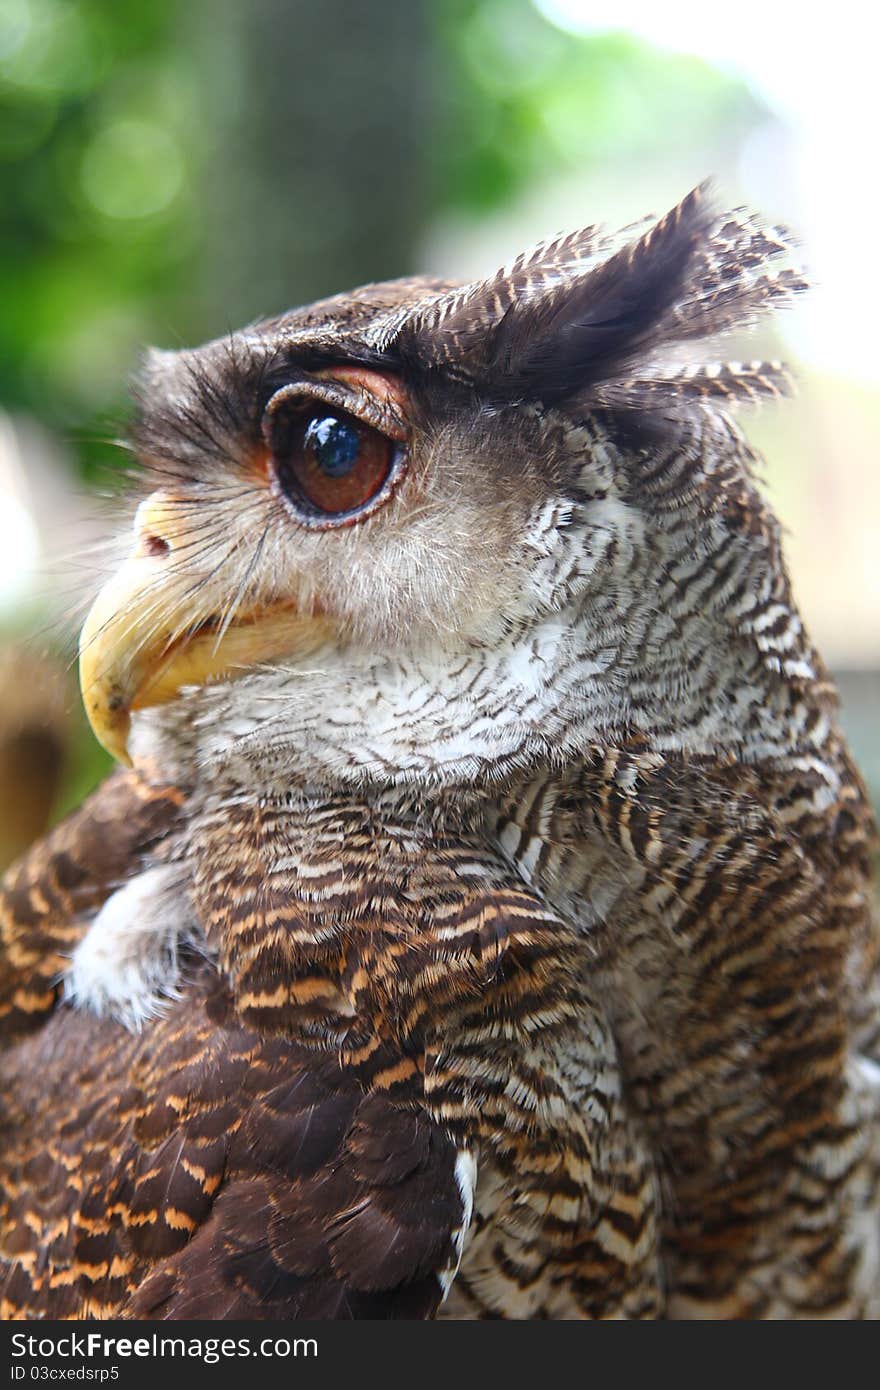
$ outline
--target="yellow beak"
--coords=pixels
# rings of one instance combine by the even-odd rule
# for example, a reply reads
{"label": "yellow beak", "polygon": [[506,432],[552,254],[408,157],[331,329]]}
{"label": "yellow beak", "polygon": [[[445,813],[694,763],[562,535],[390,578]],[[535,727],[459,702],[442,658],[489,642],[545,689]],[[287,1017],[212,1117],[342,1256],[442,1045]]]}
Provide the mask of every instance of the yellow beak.
{"label": "yellow beak", "polygon": [[[97,738],[118,761],[130,763],[127,747],[132,711],[167,703],[185,686],[201,684],[285,656],[301,655],[316,649],[329,636],[329,623],[319,616],[300,614],[291,603],[275,602],[240,612],[224,629],[219,616],[200,623],[194,615],[192,600],[193,581],[174,554],[186,545],[187,510],[159,492],[142,504],[136,516],[133,551],[97,596],[81,631],[79,655],[80,684],[86,713]],[[221,615],[229,600],[220,570],[199,587],[199,613],[206,612],[207,586],[216,592],[216,613]]]}

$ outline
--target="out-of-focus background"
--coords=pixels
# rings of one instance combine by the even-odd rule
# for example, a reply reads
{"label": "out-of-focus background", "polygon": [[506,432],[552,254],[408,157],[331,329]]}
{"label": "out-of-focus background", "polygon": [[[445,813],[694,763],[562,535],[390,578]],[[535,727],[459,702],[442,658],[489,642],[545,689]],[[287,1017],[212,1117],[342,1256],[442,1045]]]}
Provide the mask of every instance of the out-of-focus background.
{"label": "out-of-focus background", "polygon": [[87,554],[107,525],[99,502],[128,461],[112,441],[125,433],[125,380],[145,342],[171,347],[204,340],[259,316],[362,282],[422,270],[464,275],[487,271],[533,240],[596,220],[620,223],[669,206],[709,173],[726,201],[749,203],[796,228],[818,288],[801,308],[761,334],[747,354],[784,355],[800,370],[800,400],[764,410],[749,428],[768,456],[767,485],[785,524],[795,588],[811,629],[840,679],[850,734],[875,791],[880,791],[880,472],[877,468],[880,284],[872,265],[878,225],[875,46],[865,9],[845,0],[823,17],[773,1],[741,0],[733,9],[698,0],[295,0],[0,0],[0,865],[94,784],[107,766],[80,716],[71,663],[79,617],[93,585]]}

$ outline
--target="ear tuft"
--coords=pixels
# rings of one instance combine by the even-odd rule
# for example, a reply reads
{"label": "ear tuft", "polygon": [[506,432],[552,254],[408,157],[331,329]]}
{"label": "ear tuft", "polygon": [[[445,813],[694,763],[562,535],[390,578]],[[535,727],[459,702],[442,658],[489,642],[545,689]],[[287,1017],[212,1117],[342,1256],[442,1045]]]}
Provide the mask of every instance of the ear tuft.
{"label": "ear tuft", "polygon": [[661,397],[753,399],[782,394],[788,381],[782,368],[770,362],[709,368],[664,368],[660,360],[670,346],[753,324],[763,313],[787,303],[807,285],[802,274],[786,266],[776,271],[773,263],[790,250],[790,239],[781,229],[768,229],[741,210],[718,217],[713,213],[706,184],[699,186],[658,222],[629,229],[624,245],[593,227],[539,245],[488,279],[457,290],[424,307],[405,323],[396,344],[404,360],[470,383],[491,398],[559,403],[575,398],[585,405],[643,408]]}
{"label": "ear tuft", "polygon": [[537,300],[510,309],[499,323],[494,336],[492,370],[514,396],[537,397],[550,405],[622,371],[653,346],[657,327],[682,294],[686,276],[713,219],[702,188],[697,188],[657,223],[574,284],[562,284]]}
{"label": "ear tuft", "polygon": [[771,399],[779,399],[793,393],[794,383],[788,368],[780,361],[755,360],[747,363],[733,361],[684,366],[652,374],[644,373],[598,385],[594,393],[594,404],[603,408],[645,410],[665,406],[674,398],[705,401],[714,400],[732,406],[742,403],[755,404]]}

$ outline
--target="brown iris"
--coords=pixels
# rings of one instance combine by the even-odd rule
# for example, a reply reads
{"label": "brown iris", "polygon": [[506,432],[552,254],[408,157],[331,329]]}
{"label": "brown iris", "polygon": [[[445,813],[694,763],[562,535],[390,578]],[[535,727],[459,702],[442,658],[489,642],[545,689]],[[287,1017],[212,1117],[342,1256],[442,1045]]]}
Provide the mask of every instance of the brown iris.
{"label": "brown iris", "polygon": [[384,434],[343,411],[323,407],[300,415],[288,421],[281,440],[276,440],[274,450],[276,472],[279,484],[289,502],[308,520],[317,521],[356,515],[378,496],[389,479],[393,461],[395,443]]}

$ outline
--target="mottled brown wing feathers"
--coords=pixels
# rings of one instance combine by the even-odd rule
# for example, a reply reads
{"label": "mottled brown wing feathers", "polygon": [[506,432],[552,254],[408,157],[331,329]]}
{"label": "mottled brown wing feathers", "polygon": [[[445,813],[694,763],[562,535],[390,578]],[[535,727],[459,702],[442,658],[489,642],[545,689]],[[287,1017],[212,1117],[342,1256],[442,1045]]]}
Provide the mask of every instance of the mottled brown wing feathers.
{"label": "mottled brown wing feathers", "polygon": [[141,1038],[75,1012],[58,1012],[42,1031],[9,1050],[0,1065],[4,1157],[0,1180],[2,1248],[0,1305],[4,1317],[117,1315],[152,1318],[431,1317],[443,1294],[442,1276],[453,1273],[465,1211],[455,1172],[457,1145],[423,1108],[418,1073],[389,1093],[375,1079],[395,1061],[391,1054],[375,1054],[365,1067],[349,1066],[281,1037],[267,1038],[241,1026],[229,998],[207,965],[191,993]]}

